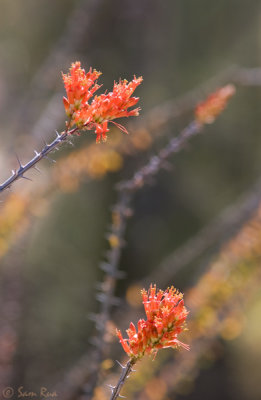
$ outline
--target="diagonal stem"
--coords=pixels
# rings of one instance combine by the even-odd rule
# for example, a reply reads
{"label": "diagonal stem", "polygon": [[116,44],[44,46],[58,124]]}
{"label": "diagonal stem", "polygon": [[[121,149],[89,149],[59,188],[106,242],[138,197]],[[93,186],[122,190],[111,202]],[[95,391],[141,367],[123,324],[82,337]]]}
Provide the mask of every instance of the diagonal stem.
{"label": "diagonal stem", "polygon": [[23,166],[18,159],[19,164],[19,168],[12,171],[12,175],[5,181],[0,185],[0,192],[2,192],[11,186],[14,182],[20,178],[29,179],[24,176],[25,173],[32,168],[34,168],[38,162],[44,158],[58,146],[59,146],[68,139],[69,136],[76,132],[79,128],[74,128],[69,131],[65,131],[60,134],[58,132],[56,137],[50,144],[46,144],[43,149],[39,152],[35,151],[35,156]]}
{"label": "diagonal stem", "polygon": [[183,148],[190,139],[192,137],[198,134],[203,129],[203,125],[195,120],[193,120],[188,126],[183,129],[177,137],[172,138],[164,148],[159,151],[158,155],[151,157],[148,163],[134,174],[132,178],[126,181],[120,182],[117,186],[118,190],[126,192],[135,192],[141,188],[146,182],[147,184],[149,178],[157,174],[159,170],[163,168],[166,161],[172,154],[177,153]]}
{"label": "diagonal stem", "polygon": [[110,400],[115,400],[120,396],[120,392],[126,380],[132,371],[132,368],[134,364],[135,364],[137,360],[135,359],[130,359],[127,363],[125,367],[122,367],[123,369],[119,379],[117,385],[113,388],[112,393]]}

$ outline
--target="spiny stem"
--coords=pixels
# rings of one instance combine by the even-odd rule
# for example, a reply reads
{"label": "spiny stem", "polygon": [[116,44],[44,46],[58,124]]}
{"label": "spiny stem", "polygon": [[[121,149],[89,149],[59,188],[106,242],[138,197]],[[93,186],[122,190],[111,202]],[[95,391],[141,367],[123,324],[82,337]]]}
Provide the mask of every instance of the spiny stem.
{"label": "spiny stem", "polygon": [[49,144],[46,144],[43,149],[39,152],[35,151],[35,155],[26,165],[22,165],[18,158],[19,167],[17,170],[13,170],[11,176],[5,181],[0,185],[0,192],[2,192],[11,186],[14,182],[20,178],[29,179],[23,175],[31,169],[35,167],[37,163],[48,155],[52,151],[58,146],[62,143],[66,141],[67,138],[78,130],[78,128],[74,128],[69,131],[67,130],[61,133],[62,134],[57,133],[57,137]]}
{"label": "spiny stem", "polygon": [[116,386],[113,388],[112,393],[110,400],[115,400],[120,396],[120,392],[126,380],[132,371],[132,368],[136,361],[135,359],[130,359],[127,363],[125,367],[124,366],[118,382]]}
{"label": "spiny stem", "polygon": [[127,220],[131,213],[129,206],[130,199],[128,194],[122,193],[118,193],[118,198],[112,212],[114,214],[118,217],[113,218],[109,233],[107,237],[114,236],[117,242],[107,253],[106,261],[101,263],[100,268],[105,272],[105,276],[99,287],[100,292],[98,293],[97,298],[101,302],[100,311],[98,314],[91,314],[91,319],[95,321],[97,333],[96,334],[92,341],[96,348],[95,351],[95,357],[96,373],[91,383],[90,382],[91,389],[90,391],[91,395],[90,399],[92,398],[94,390],[101,378],[101,364],[106,355],[108,348],[108,340],[106,340],[107,330],[107,324],[110,319],[112,307],[117,304],[118,299],[115,295],[115,289],[117,280],[124,278],[124,273],[118,269],[123,245],[123,239],[125,235]]}
{"label": "spiny stem", "polygon": [[177,137],[171,139],[165,147],[159,151],[158,155],[151,157],[147,164],[135,173],[133,177],[129,180],[121,182],[117,185],[118,191],[118,200],[114,209],[118,215],[117,224],[112,223],[111,235],[116,237],[118,244],[113,246],[108,254],[107,263],[102,263],[101,268],[107,273],[101,286],[101,293],[98,298],[101,303],[101,310],[99,314],[92,316],[95,322],[98,333],[94,339],[94,343],[96,346],[97,374],[92,383],[92,393],[99,380],[99,373],[100,365],[105,354],[106,346],[105,334],[107,330],[106,326],[110,316],[113,303],[116,284],[117,279],[119,279],[119,264],[122,252],[122,244],[124,239],[129,211],[129,206],[136,192],[141,189],[151,176],[156,175],[166,162],[167,158],[172,154],[180,151],[189,140],[192,137],[200,132],[203,126],[196,121],[192,121],[185,129],[183,129]]}
{"label": "spiny stem", "polygon": [[178,136],[170,140],[168,144],[159,152],[157,156],[152,156],[147,164],[135,173],[133,177],[129,180],[121,182],[117,185],[118,190],[128,192],[135,192],[146,183],[146,180],[150,177],[156,174],[161,169],[169,156],[180,151],[189,140],[190,138],[199,133],[204,126],[195,120],[194,120],[185,128],[181,132]]}

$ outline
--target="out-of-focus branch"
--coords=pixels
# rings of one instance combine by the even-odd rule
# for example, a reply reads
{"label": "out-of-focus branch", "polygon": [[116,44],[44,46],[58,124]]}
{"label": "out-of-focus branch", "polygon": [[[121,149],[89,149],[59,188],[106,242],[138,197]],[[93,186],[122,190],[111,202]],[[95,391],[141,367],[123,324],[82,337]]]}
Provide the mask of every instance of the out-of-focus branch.
{"label": "out-of-focus branch", "polygon": [[[151,160],[149,171],[152,171],[148,173],[148,170],[142,173],[141,174],[139,178],[138,181],[136,178],[138,177],[136,175],[135,182],[136,182],[134,186],[131,186],[128,188],[131,190],[136,190],[136,186],[137,182],[139,182],[143,183],[142,181],[145,177],[150,176],[150,173],[152,173],[152,175],[156,173],[159,166],[161,167],[161,161],[156,159],[155,166],[153,163],[153,157]],[[134,180],[133,182],[132,180],[132,185],[133,185]],[[167,155],[169,154],[167,153],[166,153]],[[141,180],[139,180],[140,179],[141,176]],[[175,145],[174,148],[175,150]],[[129,183],[131,182],[130,180]],[[173,151],[175,151],[174,149]]]}
{"label": "out-of-focus branch", "polygon": [[250,68],[237,66],[234,72],[231,76],[231,81],[237,85],[244,86],[261,86],[261,68],[259,67]]}
{"label": "out-of-focus branch", "polygon": [[[50,92],[56,84],[57,76],[57,68],[60,70],[69,63],[68,62],[77,51],[83,41],[91,31],[92,22],[94,21],[97,13],[100,9],[105,0],[78,0],[75,7],[70,14],[68,20],[62,33],[51,49],[49,54],[36,72],[25,95],[13,109],[13,119],[19,122],[19,126],[24,123],[26,124],[32,115],[39,115],[39,109],[43,109],[42,99],[46,99]],[[58,126],[63,116],[62,113],[56,114],[53,126]],[[60,110],[57,106],[57,93],[47,102],[51,102],[52,106],[56,105],[56,109]],[[34,133],[42,135],[43,133],[35,130]],[[14,109],[17,110],[14,118]],[[30,127],[33,121],[30,121]],[[41,103],[38,102],[41,98]],[[51,117],[49,113],[48,118]]]}
{"label": "out-of-focus branch", "polygon": [[[244,322],[242,318],[242,312],[256,295],[260,288],[261,277],[260,270],[256,269],[250,278],[243,283],[235,294],[226,301],[215,314],[214,318],[211,323],[212,314],[204,321],[207,325],[204,332],[201,331],[200,336],[191,339],[191,351],[185,354],[181,352],[177,354],[175,358],[171,357],[167,362],[160,363],[153,372],[153,376],[157,376],[158,382],[163,381],[165,384],[164,392],[159,400],[163,399],[168,394],[175,392],[180,384],[186,380],[190,381],[195,379],[200,374],[200,360],[208,354],[219,339],[231,340],[239,335],[244,327]],[[133,394],[136,399],[142,399],[151,382],[147,381],[143,390],[139,393],[135,392],[133,384],[129,393],[127,390],[127,395]],[[200,313],[200,309],[195,310],[198,315],[192,315],[192,325],[190,331],[193,334],[192,330],[196,323],[201,324],[199,319]],[[212,350],[212,363],[218,355]],[[260,265],[260,256],[254,261]],[[202,307],[208,307],[209,303],[207,301]],[[136,378],[142,379],[140,376]]]}
{"label": "out-of-focus branch", "polygon": [[[147,145],[141,145],[135,146],[135,143],[138,139],[133,143],[135,148],[140,150],[147,149],[151,144],[153,140],[164,134],[164,129],[174,120],[183,114],[192,110],[201,99],[205,97],[206,93],[210,93],[216,88],[230,82],[240,86],[261,86],[261,68],[243,68],[239,66],[231,66],[220,73],[215,75],[204,83],[184,95],[165,102],[159,105],[154,107],[143,116],[141,116],[138,120],[130,122],[128,130],[133,134],[136,132],[141,135],[146,134],[146,141]],[[60,100],[62,93],[55,93],[43,109],[37,121],[32,126],[30,130],[30,137],[46,137],[53,128],[61,123],[63,118],[62,110],[59,108]],[[120,151],[126,149],[123,139],[121,143],[117,143],[117,147]],[[89,19],[96,14],[88,13]],[[25,109],[28,110],[30,109],[25,101]],[[38,103],[34,101],[34,106]],[[36,76],[40,75],[39,71]],[[35,82],[38,79],[34,78]],[[52,65],[52,71],[54,70]]]}
{"label": "out-of-focus branch", "polygon": [[217,88],[229,83],[233,83],[238,86],[261,86],[261,68],[244,68],[236,65],[232,65],[214,76],[190,91],[180,96],[164,102],[161,104],[154,107],[143,116],[142,116],[137,120],[130,122],[130,131],[140,129],[147,129],[154,138],[162,135],[166,126],[172,121],[184,114],[194,109],[198,102],[205,98],[206,94],[212,92]]}
{"label": "out-of-focus branch", "polygon": [[[122,136],[118,137],[116,141],[110,140],[102,150],[106,153],[109,146],[111,151],[115,151],[119,157],[123,154],[130,154],[146,150],[150,147],[154,139],[163,134],[166,127],[174,120],[183,114],[193,109],[200,100],[208,93],[217,87],[231,81],[239,85],[247,85],[247,82],[258,85],[261,84],[258,80],[258,77],[261,73],[261,69],[257,68],[249,68],[243,69],[236,66],[232,66],[221,73],[208,80],[207,82],[184,95],[154,107],[143,116],[136,120],[129,123],[129,130],[131,134],[128,138],[128,142],[126,145],[126,138]],[[59,104],[61,94],[57,95],[51,100],[34,126],[32,127],[31,132],[37,132],[37,136],[41,135],[45,136],[52,128],[52,126],[57,126],[59,122],[57,119],[59,115],[59,108],[54,106]],[[75,173],[82,170],[86,173],[84,168],[87,161],[82,160],[81,164],[83,167],[77,166],[77,171],[72,171],[72,181],[75,181]],[[84,153],[86,157],[90,157],[90,149],[94,152],[93,146],[86,146]],[[67,168],[67,175],[69,180],[70,174],[70,168]],[[80,149],[81,157],[84,149]],[[77,151],[75,151],[75,160],[77,157]]]}
{"label": "out-of-focus branch", "polygon": [[[153,374],[158,374],[158,377],[162,376],[163,382],[167,381],[169,386],[168,390],[172,389],[176,386],[178,382],[194,369],[199,358],[220,334],[225,339],[230,340],[238,336],[243,328],[242,311],[242,305],[246,304],[250,299],[249,294],[253,295],[260,287],[260,283],[261,277],[259,268],[261,255],[260,251],[261,213],[260,206],[255,215],[244,226],[237,235],[224,246],[219,256],[213,262],[208,270],[199,280],[194,287],[187,291],[186,298],[186,304],[190,312],[189,328],[190,332],[188,336],[191,341],[191,352],[178,354],[175,361],[174,369],[171,369],[171,378],[169,381],[165,376],[167,369],[162,367],[162,363],[154,364],[154,368]],[[138,398],[138,391],[135,387],[135,380],[127,394],[131,394]],[[137,376],[138,381],[142,380],[142,376]]]}
{"label": "out-of-focus branch", "polygon": [[240,229],[242,225],[255,213],[261,202],[261,180],[259,179],[252,188],[252,189],[245,193],[233,204],[229,206],[218,215],[218,217],[211,222],[171,254],[160,263],[155,270],[150,273],[149,276],[144,279],[139,283],[142,287],[150,284],[150,282],[156,282],[163,287],[167,285],[170,280],[172,280],[177,272],[188,265],[200,256],[212,246],[218,247],[224,243]]}
{"label": "out-of-focus branch", "polygon": [[[95,321],[98,333],[93,340],[96,347],[93,357],[95,361],[92,365],[92,379],[85,391],[85,395],[87,399],[92,397],[94,388],[99,380],[100,372],[100,365],[105,356],[105,347],[107,331],[106,328],[110,318],[112,306],[114,302],[114,292],[117,278],[119,278],[119,263],[125,234],[126,222],[126,218],[130,216],[129,208],[129,204],[134,194],[144,186],[148,182],[150,177],[156,175],[160,169],[164,167],[165,160],[172,154],[181,150],[188,141],[202,130],[203,126],[195,120],[175,138],[171,139],[167,145],[160,151],[158,155],[151,158],[147,165],[134,174],[133,178],[117,185],[119,196],[113,211],[113,222],[111,231],[108,236],[111,249],[108,254],[108,258],[106,263],[102,263],[101,267],[106,273],[103,283],[98,287],[102,290],[98,297],[101,303],[101,308],[100,313],[91,316]],[[68,390],[66,392],[68,396]]]}
{"label": "out-of-focus branch", "polygon": [[97,298],[100,303],[100,312],[97,314],[91,314],[90,317],[95,323],[97,333],[91,341],[96,348],[94,355],[94,364],[95,366],[91,381],[88,386],[88,390],[85,390],[86,399],[92,398],[94,390],[101,378],[101,364],[108,350],[108,335],[109,337],[108,326],[111,316],[112,307],[119,304],[119,299],[114,296],[117,280],[124,278],[124,273],[119,270],[119,266],[122,249],[124,242],[123,237],[125,236],[125,232],[127,219],[131,214],[129,207],[130,198],[129,194],[121,193],[116,204],[113,208],[112,219],[112,224],[109,232],[106,236],[110,245],[110,249],[107,253],[107,260],[101,263],[100,267],[105,273],[103,281],[98,285],[99,291]]}
{"label": "out-of-focus branch", "polygon": [[[170,284],[175,279],[176,273],[184,268],[201,256],[211,247],[215,246],[216,250],[223,245],[235,235],[259,210],[261,202],[261,182],[259,178],[252,188],[252,189],[240,196],[238,200],[219,214],[215,220],[211,222],[191,238],[163,260],[155,269],[144,278],[133,285],[136,287],[148,287],[153,282],[157,282],[158,286],[165,287]],[[132,317],[131,310],[127,311],[127,303],[116,315],[116,318],[127,324]]]}
{"label": "out-of-focus branch", "polygon": [[201,131],[205,123],[214,122],[215,118],[223,111],[228,99],[234,92],[234,88],[230,85],[216,92],[202,104],[200,109],[195,111],[195,119],[176,137],[170,140],[166,146],[160,150],[157,156],[151,157],[147,164],[136,172],[131,179],[120,183],[117,186],[119,197],[116,209],[118,213],[116,221],[112,225],[112,230],[109,236],[109,241],[112,249],[109,253],[108,262],[102,266],[106,274],[104,282],[101,286],[101,292],[98,297],[102,304],[100,313],[94,316],[96,327],[99,333],[96,337],[95,343],[97,347],[96,353],[97,367],[96,375],[94,373],[93,383],[90,390],[86,394],[88,398],[93,396],[93,392],[96,385],[99,380],[101,362],[105,356],[105,348],[104,344],[107,333],[106,327],[110,317],[111,308],[114,298],[114,291],[116,284],[116,280],[118,273],[122,244],[124,239],[127,213],[126,212],[126,207],[132,199],[133,195],[147,183],[149,183],[150,178],[157,174],[165,165],[166,160],[173,154],[179,152],[189,140]]}
{"label": "out-of-focus branch", "polygon": [[[171,100],[153,108],[145,116],[141,117],[136,121],[129,124],[129,129],[132,134],[127,146],[123,137],[109,145],[111,150],[115,150],[118,154],[125,153],[129,154],[134,151],[147,149],[152,144],[152,138],[162,134],[166,125],[171,121],[179,116],[183,113],[193,109],[200,99],[208,92],[215,87],[229,81],[229,80],[239,85],[261,85],[260,77],[261,73],[261,69],[257,68],[243,68],[234,66],[229,68],[211,79],[204,84],[177,99]],[[59,114],[57,104],[61,96],[56,93],[54,98],[46,108],[31,131],[37,131],[41,137],[45,131],[44,137],[52,129],[51,126],[58,126],[59,123],[57,119]],[[89,154],[87,147],[85,155]],[[50,126],[50,118],[52,122]],[[75,176],[75,172],[73,172],[74,178]],[[107,148],[103,150],[106,152]]]}
{"label": "out-of-focus branch", "polygon": [[[222,329],[239,317],[237,316],[233,318],[230,312],[231,305],[235,306],[237,300],[237,296],[240,292],[241,300],[249,299],[249,296],[244,297],[250,287],[253,294],[253,288],[258,288],[261,277],[258,267],[260,262],[260,234],[261,228],[259,188],[260,181],[254,191],[250,196],[246,198],[245,208],[240,201],[238,210],[234,209],[234,217],[241,215],[235,211],[243,210],[250,218],[253,213],[251,206],[255,209],[259,199],[258,210],[254,216],[245,224],[241,230],[223,249],[220,255],[194,287],[186,296],[186,303],[190,311],[190,338],[192,335],[191,353],[183,357],[183,354],[177,356],[174,375],[176,384],[184,375],[184,369],[191,373],[191,367],[195,368],[196,363],[198,359],[203,353],[206,348],[212,345],[213,339],[209,340],[209,336],[212,336],[213,330],[220,329],[214,336],[214,340]],[[161,284],[169,284],[170,279],[173,279],[176,269],[172,269],[172,277],[169,270],[166,280],[160,267],[158,276]],[[125,326],[132,317],[131,313],[125,310],[124,316]],[[237,324],[235,328],[231,327],[233,334],[233,329],[238,329]],[[237,217],[234,222],[238,225]],[[182,255],[185,248],[181,248]],[[147,280],[151,282],[149,276]],[[201,335],[205,335],[202,340]],[[214,319],[215,312],[217,315]],[[227,228],[225,224],[224,229]],[[198,356],[194,357],[196,353]]]}
{"label": "out-of-focus branch", "polygon": [[135,173],[131,179],[124,182],[119,183],[117,187],[119,191],[133,193],[140,189],[145,184],[149,182],[149,179],[158,173],[160,169],[164,168],[165,162],[169,157],[171,155],[180,151],[188,141],[189,139],[198,134],[202,130],[203,126],[196,121],[194,121],[186,127],[178,136],[170,140],[168,144],[161,150],[159,152],[157,156],[152,156],[147,164]]}
{"label": "out-of-focus branch", "polygon": [[[260,181],[258,181],[250,192],[241,197],[237,203],[229,207],[214,221],[186,243],[160,264],[156,271],[149,276],[144,280],[137,284],[142,287],[147,285],[152,282],[157,282],[162,286],[166,286],[170,280],[174,278],[176,272],[191,262],[205,251],[211,244],[224,242],[228,239],[228,235],[232,236],[240,227],[244,223],[251,217],[258,207],[260,203]],[[73,393],[86,382],[92,381],[94,363],[88,361],[96,359],[93,351],[86,354],[65,378],[63,383],[58,386],[57,390],[62,391],[66,388],[65,392],[62,392],[66,400],[73,398]],[[122,322],[122,326],[127,326],[129,321],[134,317],[135,310],[128,310],[126,306],[118,313],[118,317]],[[192,352],[195,352],[194,346],[198,349],[204,349],[208,342],[206,342],[193,346]],[[166,269],[167,272],[162,272],[162,268]],[[89,393],[90,384],[87,387]],[[67,384],[70,385],[68,390]],[[167,274],[165,279],[165,273]]]}

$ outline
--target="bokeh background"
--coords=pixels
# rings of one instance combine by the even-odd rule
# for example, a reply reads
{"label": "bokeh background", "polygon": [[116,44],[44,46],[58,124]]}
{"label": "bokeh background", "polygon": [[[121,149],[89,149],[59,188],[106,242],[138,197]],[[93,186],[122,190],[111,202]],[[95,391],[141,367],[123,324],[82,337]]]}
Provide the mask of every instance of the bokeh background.
{"label": "bokeh background", "polygon": [[[181,370],[181,385],[170,387],[178,368],[172,370],[176,353],[165,351],[169,358],[159,360],[160,369],[154,371],[156,361],[147,365],[137,385],[140,398],[131,387],[129,397],[153,400],[168,399],[188,399],[259,400],[261,395],[260,373],[261,367],[261,298],[259,265],[261,228],[256,213],[260,199],[259,189],[261,145],[260,124],[261,86],[260,72],[261,32],[260,28],[261,4],[256,0],[221,0],[217,2],[178,0],[26,0],[20,1],[0,0],[0,177],[3,182],[17,165],[16,153],[23,162],[31,159],[34,149],[41,149],[44,140],[51,141],[56,130],[63,130],[65,118],[62,102],[63,90],[61,71],[67,71],[72,61],[80,60],[87,70],[91,66],[103,72],[101,79],[104,88],[112,89],[114,80],[143,75],[144,81],[137,91],[142,109],[139,121],[128,121],[128,137],[112,128],[108,143],[96,147],[94,133],[85,133],[53,155],[57,164],[45,160],[40,164],[41,173],[34,171],[27,174],[33,182],[21,180],[2,196],[0,207],[1,306],[0,317],[0,369],[3,385],[37,391],[41,386],[54,387],[60,382],[62,388],[67,371],[92,349],[90,339],[96,332],[88,314],[99,311],[95,285],[104,277],[99,265],[109,247],[106,237],[111,220],[111,210],[116,198],[115,183],[129,177],[193,119],[193,106],[223,81],[233,80],[238,66],[245,68],[255,68],[249,81],[242,80],[229,106],[214,124],[210,125],[181,152],[170,159],[170,170],[161,172],[136,195],[132,204],[133,216],[128,222],[125,245],[120,262],[120,269],[126,272],[126,279],[117,283],[116,294],[123,299],[127,312],[134,308],[134,323],[142,316],[142,309],[136,308],[139,285],[164,274],[164,262],[169,264],[165,280],[166,286],[173,283],[186,295],[206,276],[206,287],[216,293],[215,306],[208,304],[206,314],[208,321],[199,332],[203,345],[202,351],[194,363],[193,371]],[[203,249],[176,271],[169,257],[208,225],[221,227],[217,234],[214,228],[202,236]],[[235,262],[226,260],[226,251],[230,252],[232,239],[250,217],[254,218],[241,242],[232,245],[241,275],[229,276],[231,264],[236,272]],[[120,372],[111,360],[123,357],[115,339],[106,366],[107,379]],[[215,286],[219,278],[207,281],[207,273],[215,263],[225,265],[219,287]],[[167,118],[164,113],[179,98],[196,87],[200,89],[187,96]],[[231,298],[221,291],[230,279],[236,282]],[[88,398],[82,384],[70,398]],[[95,394],[96,398],[109,398],[109,390],[99,387]],[[238,198],[252,200],[247,210],[238,208]],[[214,335],[213,329],[228,311],[229,317]],[[193,346],[193,323],[186,339]],[[204,300],[197,299],[194,306],[199,302],[197,312],[204,308]],[[239,253],[247,243],[251,247],[243,254]],[[185,252],[197,245],[192,241]],[[224,297],[227,301],[226,308],[222,309]],[[204,247],[210,235],[212,242]],[[222,220],[217,219],[225,209]],[[197,341],[194,348],[200,351]],[[117,314],[111,318],[117,322]]]}

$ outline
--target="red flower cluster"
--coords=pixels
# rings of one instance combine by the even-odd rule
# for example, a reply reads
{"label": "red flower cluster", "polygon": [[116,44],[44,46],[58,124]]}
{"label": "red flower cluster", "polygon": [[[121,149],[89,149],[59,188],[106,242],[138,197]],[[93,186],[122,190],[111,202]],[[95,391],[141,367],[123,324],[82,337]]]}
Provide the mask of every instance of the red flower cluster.
{"label": "red flower cluster", "polygon": [[[135,89],[142,81],[142,77],[135,78],[130,82],[124,80],[114,84],[113,91],[99,96],[95,96],[89,104],[89,100],[100,87],[96,81],[102,73],[91,69],[85,74],[85,70],[81,68],[81,62],[76,62],[71,65],[70,74],[63,74],[63,78],[67,96],[63,98],[66,113],[69,118],[69,127],[75,125],[80,129],[95,129],[97,136],[96,142],[104,141],[107,139],[108,123],[117,118],[139,115],[140,108],[136,108],[128,111],[128,108],[133,106],[138,102],[139,98],[135,97],[131,97]],[[115,123],[122,131],[127,132],[125,128],[120,125]]]}
{"label": "red flower cluster", "polygon": [[234,95],[235,91],[235,85],[229,84],[220,89],[213,93],[204,101],[199,104],[198,105],[195,110],[195,116],[197,121],[202,124],[209,124],[213,123],[215,119],[223,110],[225,108],[230,97]]}
{"label": "red flower cluster", "polygon": [[138,359],[146,354],[150,355],[152,354],[156,355],[158,349],[170,347],[175,348],[182,346],[189,351],[189,346],[181,342],[177,339],[177,335],[184,329],[183,325],[186,319],[188,312],[184,306],[183,295],[177,291],[174,287],[168,288],[164,293],[161,289],[156,293],[156,284],[147,291],[145,290],[142,291],[143,302],[147,318],[147,320],[139,320],[137,332],[133,322],[127,331],[129,339],[123,339],[121,332],[117,329],[117,334],[124,350],[132,359]]}

